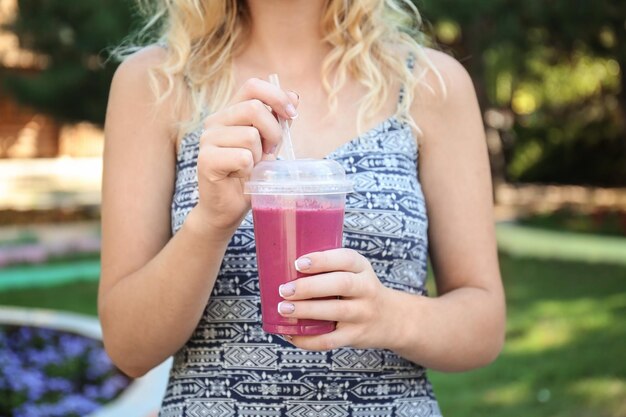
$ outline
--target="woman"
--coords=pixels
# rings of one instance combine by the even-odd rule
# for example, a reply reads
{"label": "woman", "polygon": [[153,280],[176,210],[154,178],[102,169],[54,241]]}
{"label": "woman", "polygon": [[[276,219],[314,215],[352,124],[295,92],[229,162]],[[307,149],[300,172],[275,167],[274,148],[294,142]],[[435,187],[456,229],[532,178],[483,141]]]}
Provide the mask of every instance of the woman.
{"label": "woman", "polygon": [[[139,50],[126,59],[114,77],[107,116],[103,200],[103,252],[99,308],[106,348],[117,365],[129,375],[139,377],[171,355],[176,355],[161,412],[161,416],[440,416],[440,411],[423,368],[460,372],[491,363],[502,348],[504,328],[504,304],[492,222],[490,173],[480,114],[470,78],[452,58],[421,46],[402,31],[411,25],[411,3],[398,0],[167,0],[152,0],[151,30],[161,31],[159,44]],[[308,276],[282,288],[281,315],[338,321],[336,330],[325,335],[282,338],[261,331],[255,251],[248,197],[242,194],[242,183],[258,161],[275,157],[281,131],[275,115],[291,120],[295,151],[300,158],[331,158],[343,164],[356,187],[347,202],[344,249],[308,254],[297,261]],[[424,296],[428,250],[435,274],[438,297]],[[263,80],[272,72],[279,72],[284,91]],[[326,295],[333,299],[309,301]]]}

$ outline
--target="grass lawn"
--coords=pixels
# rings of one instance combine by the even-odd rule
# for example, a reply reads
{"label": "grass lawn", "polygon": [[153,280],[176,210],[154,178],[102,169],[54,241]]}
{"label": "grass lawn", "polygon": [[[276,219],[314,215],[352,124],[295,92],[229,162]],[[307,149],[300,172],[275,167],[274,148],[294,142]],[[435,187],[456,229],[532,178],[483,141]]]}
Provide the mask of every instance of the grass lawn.
{"label": "grass lawn", "polygon": [[[430,373],[445,417],[626,417],[626,264],[612,265],[565,261],[543,260],[502,256],[501,261],[508,302],[508,334],[506,347],[502,355],[493,365],[481,370],[460,374]],[[0,292],[0,305],[32,306],[67,310],[90,314],[96,314],[96,283],[78,283],[43,289]]]}
{"label": "grass lawn", "polygon": [[77,282],[75,283],[45,288],[23,289],[0,292],[0,305],[34,307],[58,310],[62,310],[91,315],[97,315],[97,282]]}
{"label": "grass lawn", "polygon": [[461,374],[430,373],[444,416],[539,417],[626,417],[626,265],[615,266],[598,264],[517,258],[501,256],[501,266],[506,288],[508,309],[507,342],[504,351],[495,363],[484,369]]}

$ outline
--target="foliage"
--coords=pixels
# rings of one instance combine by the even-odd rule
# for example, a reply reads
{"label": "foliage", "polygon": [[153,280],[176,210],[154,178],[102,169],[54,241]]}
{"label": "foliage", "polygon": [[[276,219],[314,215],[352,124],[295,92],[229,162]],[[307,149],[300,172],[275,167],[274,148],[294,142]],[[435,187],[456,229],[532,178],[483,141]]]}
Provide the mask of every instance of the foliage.
{"label": "foliage", "polygon": [[[507,179],[513,180],[622,186],[626,185],[626,44],[626,2],[613,0],[584,1],[558,0],[484,0],[477,2],[462,0],[414,0],[432,26],[431,31],[440,45],[461,60],[473,77],[483,110],[493,109],[501,115],[500,122],[486,124],[499,132],[503,144]],[[4,90],[22,102],[64,120],[103,122],[110,81],[115,67],[113,63],[103,66],[103,51],[121,40],[132,29],[132,0],[73,1],[61,0],[18,0],[20,14],[10,28],[18,35],[21,45],[45,56],[49,64],[40,73],[17,75],[5,74]]]}
{"label": "foliage", "polygon": [[503,352],[494,364],[479,370],[458,374],[429,373],[442,408],[443,415],[474,417],[484,416],[497,417],[529,416],[538,417],[567,417],[580,416],[611,417],[626,416],[626,361],[606,359],[620,358],[626,343],[626,321],[622,319],[626,306],[626,266],[581,262],[569,262],[500,256],[507,301],[507,341]]}
{"label": "foliage", "polygon": [[487,0],[479,2],[467,2],[459,0],[421,0],[416,2],[432,25],[431,31],[442,47],[448,49],[468,67],[476,85],[480,101],[484,109],[493,108],[504,114],[514,116],[514,123],[491,126],[500,131],[506,155],[508,179],[515,180],[626,186],[626,43],[618,41],[626,37],[626,3],[609,0],[593,2],[562,0],[530,0],[522,2],[502,0]]}
{"label": "foliage", "polygon": [[128,385],[129,380],[114,367],[99,341],[73,334],[53,330],[23,326],[5,326],[0,328],[0,415],[8,417],[35,417],[40,416],[61,417],[84,416],[89,414],[114,398]]}
{"label": "foliage", "polygon": [[47,64],[43,71],[21,74],[5,73],[2,88],[9,94],[15,97],[18,101],[65,121],[89,121],[103,124],[109,87],[115,67],[112,63],[105,65],[106,49],[119,43],[129,32],[132,25],[131,0],[68,1],[64,0],[18,0],[18,18],[8,26],[18,36],[21,46],[44,56]]}

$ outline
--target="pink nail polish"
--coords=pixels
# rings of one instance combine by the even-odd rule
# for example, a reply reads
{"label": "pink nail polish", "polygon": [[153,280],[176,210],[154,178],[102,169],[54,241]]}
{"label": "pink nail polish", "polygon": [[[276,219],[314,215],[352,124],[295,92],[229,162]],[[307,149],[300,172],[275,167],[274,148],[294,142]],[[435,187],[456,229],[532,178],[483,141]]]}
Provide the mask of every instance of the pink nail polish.
{"label": "pink nail polish", "polygon": [[295,284],[290,282],[290,283],[283,284],[279,286],[279,293],[281,297],[287,297],[291,296],[295,294]]}
{"label": "pink nail polish", "polygon": [[295,269],[300,272],[310,269],[312,262],[310,258],[302,257],[304,258],[300,258],[295,261]]}
{"label": "pink nail polish", "polygon": [[286,106],[285,111],[287,114],[291,119],[295,119],[298,117],[298,113],[294,106],[291,103]]}
{"label": "pink nail polish", "polygon": [[278,312],[281,314],[290,314],[294,312],[295,308],[294,304],[286,302],[282,302],[278,304]]}

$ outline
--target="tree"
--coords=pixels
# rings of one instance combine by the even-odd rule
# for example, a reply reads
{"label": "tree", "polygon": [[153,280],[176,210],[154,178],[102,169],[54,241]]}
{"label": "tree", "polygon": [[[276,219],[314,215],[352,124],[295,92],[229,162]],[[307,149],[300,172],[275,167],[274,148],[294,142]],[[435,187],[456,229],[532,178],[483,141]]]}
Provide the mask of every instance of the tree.
{"label": "tree", "polygon": [[[423,0],[417,2],[432,25],[432,32],[444,47],[450,48],[472,74],[482,108],[513,116],[514,123],[496,126],[500,132],[507,161],[506,173],[509,179],[516,180],[626,186],[626,43],[618,41],[626,38],[626,3],[615,0],[586,1],[556,0],[529,0],[522,2],[511,0],[487,0],[476,2],[457,0]],[[505,116],[494,120],[506,120]]]}
{"label": "tree", "polygon": [[106,49],[120,42],[129,33],[132,23],[131,0],[105,0],[91,1],[69,0],[18,0],[18,17],[8,26],[18,37],[21,46],[44,56],[47,63],[44,69],[33,74],[21,74],[3,73],[2,89],[19,102],[64,121],[88,121],[99,124],[103,124],[109,87],[116,65],[112,62],[105,63],[107,58]]}

